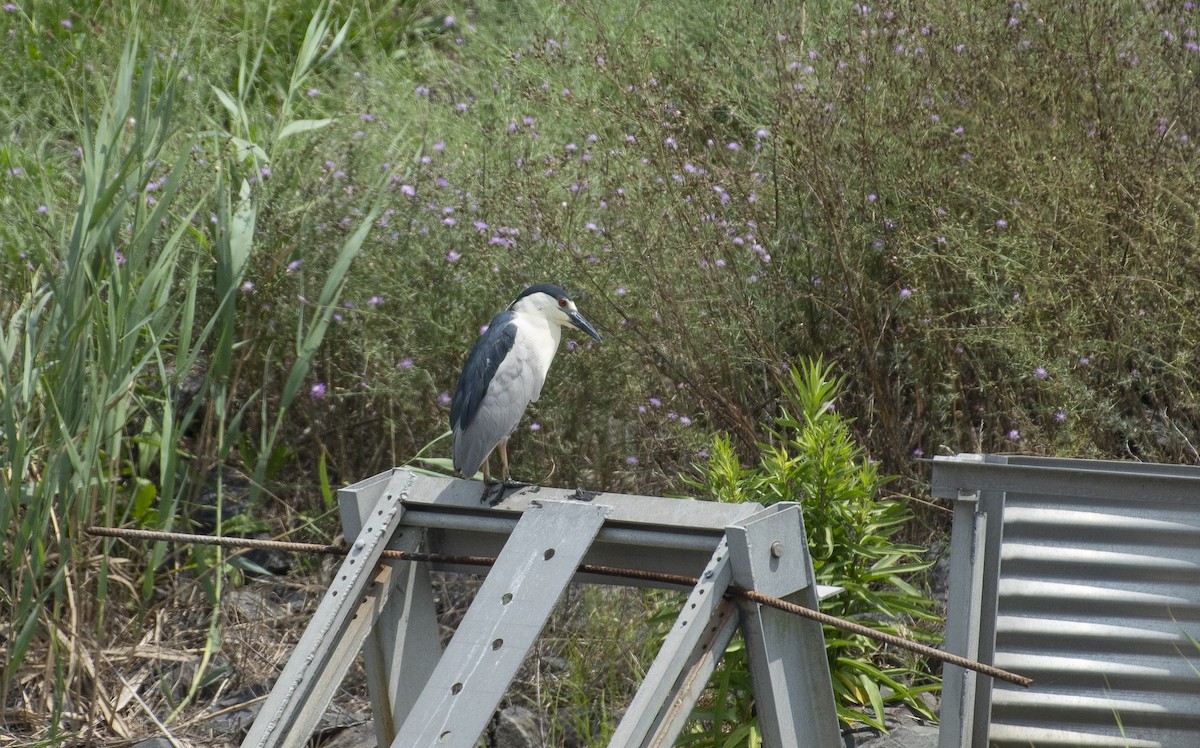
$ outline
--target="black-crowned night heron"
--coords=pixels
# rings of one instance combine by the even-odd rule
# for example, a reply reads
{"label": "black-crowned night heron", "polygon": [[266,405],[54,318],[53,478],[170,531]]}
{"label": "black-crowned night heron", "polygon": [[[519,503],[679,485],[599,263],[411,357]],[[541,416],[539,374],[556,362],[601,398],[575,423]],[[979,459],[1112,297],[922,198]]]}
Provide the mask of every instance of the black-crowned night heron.
{"label": "black-crowned night heron", "polygon": [[483,500],[491,495],[487,460],[493,450],[498,448],[501,472],[501,497],[505,486],[512,486],[506,449],[508,439],[519,423],[529,403],[538,399],[548,371],[559,346],[562,327],[569,325],[600,341],[601,337],[579,312],[575,304],[561,287],[550,284],[538,284],[525,289],[507,309],[496,315],[474,345],[465,364],[452,401],[450,418],[453,435],[453,462],[455,471],[470,479],[482,465],[485,485]]}

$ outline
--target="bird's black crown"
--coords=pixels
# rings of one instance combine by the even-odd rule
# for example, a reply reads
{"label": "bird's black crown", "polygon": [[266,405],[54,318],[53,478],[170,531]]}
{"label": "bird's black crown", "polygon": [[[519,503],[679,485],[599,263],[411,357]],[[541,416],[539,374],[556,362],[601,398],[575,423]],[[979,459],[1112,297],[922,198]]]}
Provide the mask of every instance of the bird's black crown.
{"label": "bird's black crown", "polygon": [[544,293],[555,299],[570,298],[564,289],[557,285],[546,283],[533,285],[527,288],[513,301],[509,308],[511,310],[513,306],[523,298],[538,293]]}

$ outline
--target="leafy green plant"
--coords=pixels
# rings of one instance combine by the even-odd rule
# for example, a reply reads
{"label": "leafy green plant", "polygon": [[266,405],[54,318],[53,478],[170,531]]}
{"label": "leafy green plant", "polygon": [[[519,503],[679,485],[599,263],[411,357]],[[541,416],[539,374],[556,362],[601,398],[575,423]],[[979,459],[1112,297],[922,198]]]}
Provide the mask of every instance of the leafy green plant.
{"label": "leafy green plant", "polygon": [[[782,412],[770,430],[771,439],[760,446],[760,464],[743,469],[728,437],[717,437],[696,485],[720,502],[754,501],[768,505],[781,501],[800,502],[817,583],[843,588],[840,593],[823,601],[820,610],[884,632],[934,642],[937,635],[913,624],[937,622],[932,601],[905,578],[929,567],[921,547],[899,542],[897,537],[913,517],[903,501],[878,496],[886,481],[851,435],[848,422],[835,407],[844,382],[832,376],[832,369],[818,360],[791,369]],[[938,688],[937,682],[919,662],[907,659],[869,639],[825,627],[825,637],[839,717],[845,724],[860,722],[884,730],[884,706],[900,702],[929,719],[935,719],[918,695]],[[750,741],[751,694],[743,648],[736,646],[727,652],[707,705],[694,716],[708,726],[705,739],[694,739],[689,745],[752,745],[742,739],[728,743],[734,733]]]}
{"label": "leafy green plant", "polygon": [[[174,73],[169,70],[160,89],[151,61],[139,73],[137,40],[125,46],[114,86],[96,123],[83,121],[79,193],[72,221],[65,225],[58,246],[30,246],[36,267],[0,334],[0,450],[6,469],[0,472],[0,528],[10,555],[0,580],[1,617],[13,627],[6,635],[8,655],[0,679],[0,695],[6,695],[16,665],[36,639],[48,649],[58,691],[50,709],[56,717],[67,706],[62,693],[70,685],[69,668],[80,639],[53,635],[61,625],[78,634],[104,631],[109,577],[108,554],[102,554],[94,597],[75,594],[89,585],[84,527],[95,522],[120,523],[133,516],[146,520],[155,504],[174,498],[179,461],[175,443],[174,391],[204,341],[190,332],[195,299],[171,304],[178,282],[195,287],[197,266],[179,262],[195,207],[187,208],[174,230],[164,230],[184,173],[183,162],[157,176],[159,154],[173,133]],[[175,331],[184,324],[189,335],[177,339]]]}
{"label": "leafy green plant", "polygon": [[[73,216],[55,242],[29,242],[24,295],[5,302],[5,322],[0,331],[0,454],[6,468],[0,472],[0,529],[11,554],[0,578],[6,656],[0,676],[0,699],[6,699],[16,669],[34,643],[49,652],[47,665],[56,676],[44,695],[58,726],[60,712],[86,701],[72,664],[91,638],[107,637],[114,542],[105,540],[93,573],[85,528],[91,524],[172,527],[182,505],[216,469],[217,522],[220,533],[224,483],[219,473],[243,435],[249,406],[262,405],[257,454],[249,472],[259,487],[278,461],[280,424],[300,391],[337,307],[349,269],[378,213],[369,207],[332,255],[309,314],[299,316],[285,382],[277,397],[241,390],[237,371],[246,363],[257,315],[247,315],[240,301],[255,254],[255,233],[261,193],[251,185],[268,164],[283,165],[287,155],[280,143],[319,129],[325,124],[293,117],[289,108],[312,69],[336,52],[348,26],[334,32],[327,8],[319,8],[309,25],[273,132],[264,149],[245,137],[257,131],[243,110],[229,112],[247,130],[207,134],[223,164],[211,182],[196,179],[188,155],[192,140],[173,115],[180,83],[177,66],[158,76],[153,58],[139,59],[137,39],[127,44],[97,120],[84,108],[79,128],[79,192]],[[191,556],[211,604],[207,638],[189,690],[173,708],[176,714],[193,699],[220,644],[220,598],[226,565],[220,552],[198,552]],[[129,572],[142,573],[141,598],[131,602],[142,614],[156,593],[167,547],[159,543],[138,566],[122,565],[122,589],[138,589]],[[252,65],[243,64],[239,101],[217,92],[227,108],[248,96],[255,77]],[[197,214],[212,201],[211,234],[197,229]],[[184,434],[197,430],[196,453],[185,452]],[[199,372],[190,398],[181,397],[185,380]],[[386,175],[363,193],[369,202]]]}

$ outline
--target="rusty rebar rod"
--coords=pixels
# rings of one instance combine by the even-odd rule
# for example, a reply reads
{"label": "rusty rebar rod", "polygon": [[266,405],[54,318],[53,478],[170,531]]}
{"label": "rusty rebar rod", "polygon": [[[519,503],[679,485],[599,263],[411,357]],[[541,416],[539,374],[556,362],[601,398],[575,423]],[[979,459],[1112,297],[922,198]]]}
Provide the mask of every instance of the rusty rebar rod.
{"label": "rusty rebar rod", "polygon": [[[898,636],[879,631],[759,592],[730,585],[728,594],[865,637],[1027,688],[1034,684],[1032,679]],[[317,544],[275,540],[212,536],[172,532],[91,526],[86,530],[91,535],[134,540],[212,545],[228,548],[270,550],[304,554],[331,555],[345,555],[348,549],[338,544]],[[675,574],[580,563],[578,572],[688,587],[694,587],[700,581],[697,577]],[[383,558],[391,560],[479,566],[491,566],[497,561],[494,557],[452,555],[392,550],[383,550]]]}

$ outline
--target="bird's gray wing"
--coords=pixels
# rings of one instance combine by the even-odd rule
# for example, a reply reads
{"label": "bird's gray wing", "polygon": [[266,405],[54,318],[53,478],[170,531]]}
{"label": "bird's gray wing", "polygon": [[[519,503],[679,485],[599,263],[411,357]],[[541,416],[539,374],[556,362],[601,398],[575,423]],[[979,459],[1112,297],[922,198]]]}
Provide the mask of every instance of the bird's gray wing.
{"label": "bird's gray wing", "polygon": [[497,442],[507,433],[492,437],[495,427],[487,425],[481,428],[476,426],[486,393],[500,366],[513,348],[516,335],[513,312],[504,311],[494,317],[486,330],[477,340],[466,361],[452,400],[450,418],[454,438],[453,455],[455,469],[467,477],[473,476]]}
{"label": "bird's gray wing", "polygon": [[512,433],[519,423],[528,405],[541,387],[541,378],[535,370],[535,362],[528,357],[519,355],[515,349],[497,368],[472,422],[462,432],[456,432],[456,454],[462,453],[461,469],[464,475],[474,475],[466,471],[472,468],[476,470],[491,451],[500,441]]}

